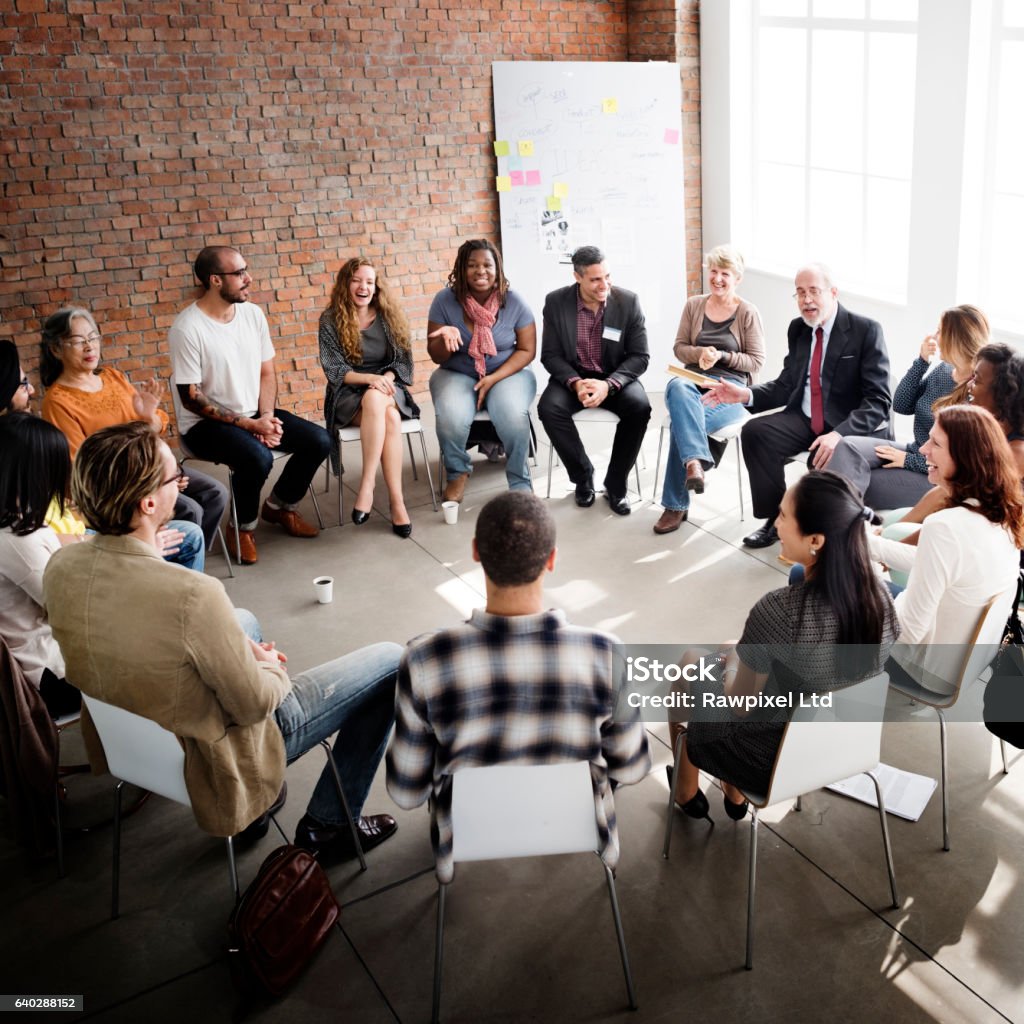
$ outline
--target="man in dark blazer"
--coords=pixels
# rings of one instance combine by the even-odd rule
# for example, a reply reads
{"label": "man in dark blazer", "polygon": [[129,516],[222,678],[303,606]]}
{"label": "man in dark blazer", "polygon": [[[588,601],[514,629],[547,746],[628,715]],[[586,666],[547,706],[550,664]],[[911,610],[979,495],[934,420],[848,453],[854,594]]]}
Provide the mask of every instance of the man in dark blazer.
{"label": "man in dark blazer", "polygon": [[[787,458],[810,449],[809,467],[825,470],[841,437],[851,435],[891,438],[891,398],[888,357],[882,329],[877,322],[850,312],[838,303],[838,290],[823,264],[811,264],[797,272],[795,295],[801,316],[789,323],[788,350],[781,373],[775,380],[747,388],[724,382],[706,392],[704,403],[742,402],[754,413],[784,407],[773,415],[749,419],[742,430],[742,447],[750,481],[755,516],[767,520],[758,530],[743,539],[744,546],[762,548],[779,540],[774,523],[785,487],[784,469]],[[812,374],[816,360],[821,373]]]}
{"label": "man in dark blazer", "polygon": [[638,377],[646,370],[649,360],[645,320],[636,294],[611,286],[605,255],[596,246],[583,246],[572,254],[575,284],[549,293],[544,304],[541,362],[551,377],[538,405],[539,416],[575,487],[575,501],[581,507],[589,507],[595,500],[593,471],[572,416],[584,408],[605,408],[619,416],[604,487],[609,506],[619,515],[628,515],[632,509],[626,498],[628,474],[638,455],[651,413],[650,403]]}

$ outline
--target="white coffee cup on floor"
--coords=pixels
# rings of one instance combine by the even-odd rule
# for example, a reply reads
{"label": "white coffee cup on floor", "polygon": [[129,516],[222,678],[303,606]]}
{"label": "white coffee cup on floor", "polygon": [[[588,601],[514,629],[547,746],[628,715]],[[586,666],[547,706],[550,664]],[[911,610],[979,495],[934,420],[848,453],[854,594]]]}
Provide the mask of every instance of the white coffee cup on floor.
{"label": "white coffee cup on floor", "polygon": [[454,525],[458,522],[459,503],[454,501],[443,501],[441,506],[444,516],[445,522],[450,525]]}
{"label": "white coffee cup on floor", "polygon": [[317,601],[321,604],[331,603],[333,599],[333,589],[334,579],[330,576],[319,576],[313,580]]}

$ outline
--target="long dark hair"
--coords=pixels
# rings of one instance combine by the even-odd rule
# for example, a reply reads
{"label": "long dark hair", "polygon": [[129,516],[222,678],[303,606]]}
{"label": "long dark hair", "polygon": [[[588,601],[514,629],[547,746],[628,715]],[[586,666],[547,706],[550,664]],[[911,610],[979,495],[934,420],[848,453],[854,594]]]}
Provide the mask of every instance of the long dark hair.
{"label": "long dark hair", "polygon": [[29,535],[44,526],[47,512],[53,499],[57,500],[60,512],[63,516],[71,465],[68,442],[60,430],[48,422],[24,412],[16,412],[0,417],[0,528],[10,527],[16,535]]}
{"label": "long dark hair", "polygon": [[986,345],[979,349],[976,356],[976,362],[985,361],[993,367],[993,378],[991,389],[994,415],[1013,433],[1024,433],[1024,355],[1007,344],[998,342]]}
{"label": "long dark hair", "polygon": [[871,672],[877,665],[878,647],[895,617],[892,602],[871,565],[864,528],[865,522],[877,520],[845,477],[829,471],[811,471],[800,479],[791,492],[794,517],[802,535],[822,534],[826,539],[815,558],[813,571],[807,574],[806,593],[816,595],[832,609],[838,624],[836,643],[843,646],[841,675],[845,678],[858,678]]}
{"label": "long dark hair", "polygon": [[499,306],[504,307],[509,287],[509,283],[505,276],[501,256],[494,244],[487,239],[469,239],[459,247],[453,268],[448,277],[448,284],[452,289],[459,304],[463,307],[470,290],[466,275],[468,262],[473,252],[485,250],[491,254],[496,268],[496,288],[499,299]]}

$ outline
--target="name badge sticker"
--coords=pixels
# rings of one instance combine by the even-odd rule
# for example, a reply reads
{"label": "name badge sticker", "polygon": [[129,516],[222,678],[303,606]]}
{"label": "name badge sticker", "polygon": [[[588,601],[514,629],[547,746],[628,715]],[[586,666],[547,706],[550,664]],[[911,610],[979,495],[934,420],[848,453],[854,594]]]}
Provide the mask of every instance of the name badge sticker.
{"label": "name badge sticker", "polygon": [[621,329],[605,326],[603,330],[602,338],[616,343],[621,341]]}

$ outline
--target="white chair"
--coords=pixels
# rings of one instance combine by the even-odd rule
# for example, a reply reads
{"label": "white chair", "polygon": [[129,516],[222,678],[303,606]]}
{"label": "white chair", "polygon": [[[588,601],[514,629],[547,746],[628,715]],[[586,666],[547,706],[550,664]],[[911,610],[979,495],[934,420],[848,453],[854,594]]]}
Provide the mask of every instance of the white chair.
{"label": "white chair", "polygon": [[[227,465],[229,480],[228,484],[231,520],[236,539],[238,535],[238,519],[233,486],[234,473],[231,466],[213,459],[205,459],[195,455],[189,450],[179,426],[178,431],[179,450],[182,456],[180,460],[183,467],[188,461],[208,462],[214,465]],[[170,379],[170,389],[176,424],[180,423],[181,415],[180,397],[173,375]],[[321,531],[326,528],[311,481],[308,490]],[[218,524],[217,532],[232,579],[234,575],[221,524]],[[272,454],[275,462],[279,459],[288,457],[288,453],[274,450]],[[237,553],[238,565],[242,564],[240,546]]]}
{"label": "white chair", "polygon": [[[970,639],[965,646],[952,694],[938,693],[912,681],[899,679],[890,682],[891,688],[914,701],[931,707],[937,712],[940,729],[940,744],[943,851],[949,851],[948,792],[948,766],[946,720],[944,712],[956,704],[965,688],[976,681],[995,656],[1002,638],[1010,602],[1003,600],[1000,594],[990,600],[980,612]],[[1008,772],[1005,743],[1000,740],[1004,775]]]}
{"label": "white chair", "polygon": [[[176,736],[152,720],[99,700],[83,693],[83,701],[100,739],[111,775],[118,780],[114,789],[114,813],[112,879],[112,919],[119,917],[119,878],[122,786],[127,782],[191,808],[191,802],[184,779],[184,748]],[[329,744],[325,739],[320,745],[326,753],[354,840],[362,871],[367,869],[357,832]],[[226,838],[230,882],[236,902],[240,894],[232,836]]]}
{"label": "white chair", "polygon": [[[610,410],[601,407],[580,409],[571,416],[575,423],[589,423],[618,424],[619,416]],[[549,452],[547,490],[546,497],[550,499],[551,493],[553,460],[555,451],[553,444],[549,444]],[[637,496],[642,499],[642,494],[638,462],[634,462],[633,468],[635,475]],[[643,454],[642,449],[637,461]]]}
{"label": "white chair", "polygon": [[[724,426],[713,433],[707,434],[708,438],[726,446],[729,441],[734,439],[736,443],[737,469],[737,482],[741,522],[745,519],[743,484],[743,465],[740,435],[746,419],[742,419]],[[670,416],[666,413],[662,422],[659,435],[659,442],[654,481],[654,500],[657,500],[659,471],[666,432],[670,430]]]}
{"label": "white chair", "polygon": [[[537,442],[536,433],[533,421],[532,415],[529,415],[530,429],[530,445],[529,458],[536,467]],[[489,412],[485,409],[476,411],[472,424],[491,424],[492,420]],[[443,455],[440,451],[440,442],[437,474],[439,487],[443,487],[446,479],[446,472],[443,461]],[[467,443],[467,448],[479,442],[474,436],[474,427],[471,425],[471,431]],[[497,441],[498,437],[496,429],[492,428],[492,435]]]}
{"label": "white chair", "polygon": [[[418,480],[417,466],[411,438],[411,434],[418,434],[420,439],[422,455],[428,478],[434,512],[438,510],[437,498],[425,442],[425,435],[420,418],[401,419],[401,432],[406,438],[412,467],[413,479]],[[338,503],[339,525],[344,525],[342,475],[344,471],[343,466],[343,443],[359,441],[361,437],[361,430],[358,424],[337,428],[339,447],[339,474]],[[330,461],[327,465],[325,492],[329,490],[330,472]]]}
{"label": "white chair", "polygon": [[[751,806],[751,821],[745,968],[753,967],[753,928],[759,811],[769,805],[796,798],[799,811],[799,798],[804,794],[858,774],[868,774],[875,786],[893,910],[901,906],[897,890],[883,795],[874,771],[878,766],[888,678],[885,672],[832,693],[833,707],[828,709],[818,707],[796,708],[785,729],[767,790],[764,794],[743,791]],[[673,809],[674,780],[684,736],[680,734],[676,745],[673,781],[669,791],[668,816],[663,856],[668,857]]]}
{"label": "white chair", "polygon": [[[589,763],[584,761],[545,765],[503,765],[464,769],[452,775],[452,802],[453,858],[457,862],[597,851],[599,843]],[[434,1024],[439,1020],[443,956],[444,917],[447,885],[439,883],[432,1017]],[[603,864],[631,1010],[637,1007],[612,871]]]}

